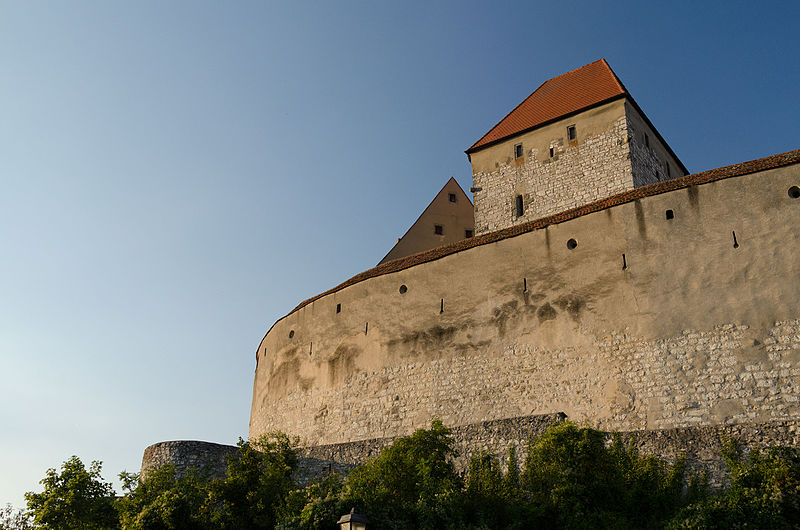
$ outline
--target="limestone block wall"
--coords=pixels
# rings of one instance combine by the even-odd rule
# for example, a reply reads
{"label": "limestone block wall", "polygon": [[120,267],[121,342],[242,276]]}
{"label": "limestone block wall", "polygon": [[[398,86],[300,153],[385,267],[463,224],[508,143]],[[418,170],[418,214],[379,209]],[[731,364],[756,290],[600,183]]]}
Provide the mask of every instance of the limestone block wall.
{"label": "limestone block wall", "polygon": [[227,472],[227,461],[229,457],[235,454],[238,449],[236,446],[232,446],[200,441],[182,440],[160,442],[149,446],[144,450],[140,474],[141,480],[146,480],[149,473],[167,464],[174,464],[177,476],[182,476],[190,469],[206,472],[212,478],[224,477]]}
{"label": "limestone block wall", "polygon": [[633,186],[638,187],[678,177],[684,175],[680,162],[676,159],[657,133],[647,122],[634,106],[627,102],[626,104],[627,142],[633,177]]}
{"label": "limestone block wall", "polygon": [[[581,115],[566,119],[471,155],[473,163],[473,185],[477,190],[474,195],[475,217],[475,232],[479,234],[518,224],[572,208],[634,187],[628,142],[629,129],[623,101],[617,101]],[[578,139],[571,145],[566,139],[566,129],[569,124],[577,127]],[[522,142],[525,155],[522,159],[513,159],[513,146]],[[517,216],[516,195],[523,196],[524,214]]]}
{"label": "limestone block wall", "polygon": [[386,274],[370,276],[314,300],[276,322],[259,346],[250,423],[251,438],[276,429],[301,437],[306,446],[405,435],[439,417],[446,425],[461,426],[504,418],[562,412],[575,421],[606,430],[668,429],[795,420],[800,417],[800,284],[794,280],[800,247],[800,201],[786,191],[800,184],[800,174],[796,163],[647,196],[644,191],[631,201],[501,239],[477,238],[467,249]]}

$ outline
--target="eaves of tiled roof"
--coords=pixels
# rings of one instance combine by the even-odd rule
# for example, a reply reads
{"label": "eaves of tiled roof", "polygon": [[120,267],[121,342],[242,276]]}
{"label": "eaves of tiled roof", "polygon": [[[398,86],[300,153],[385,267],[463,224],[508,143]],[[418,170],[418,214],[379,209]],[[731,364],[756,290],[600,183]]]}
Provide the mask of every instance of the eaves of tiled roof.
{"label": "eaves of tiled roof", "polygon": [[497,143],[507,138],[536,128],[595,106],[623,97],[629,94],[604,58],[546,81],[510,112],[467,150],[467,155],[481,148]]}
{"label": "eaves of tiled roof", "polygon": [[484,234],[419,253],[390,261],[363,272],[324,292],[302,302],[286,316],[321,298],[368,279],[404,270],[420,264],[430,262],[466,250],[523,234],[636,200],[702,184],[800,163],[800,149],[710,170],[644,186],[556,214],[503,229]]}
{"label": "eaves of tiled roof", "polygon": [[546,81],[474,144],[464,152],[468,155],[513,137],[613,101],[624,98],[634,107],[670,154],[678,163],[684,175],[690,173],[636,102],[604,58]]}

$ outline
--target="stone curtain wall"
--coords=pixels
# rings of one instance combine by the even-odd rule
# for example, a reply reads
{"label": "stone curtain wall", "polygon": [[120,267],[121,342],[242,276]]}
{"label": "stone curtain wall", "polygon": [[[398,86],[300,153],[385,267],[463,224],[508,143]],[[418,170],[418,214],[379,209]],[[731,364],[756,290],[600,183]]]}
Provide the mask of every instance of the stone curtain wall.
{"label": "stone curtain wall", "polygon": [[[709,470],[713,487],[719,487],[725,483],[726,467],[721,458],[721,451],[726,439],[734,440],[745,450],[775,446],[800,447],[800,420],[786,420],[761,423],[745,423],[734,425],[700,426],[661,430],[644,430],[619,433],[624,444],[633,443],[642,455],[654,455],[673,463],[681,454],[686,454],[690,472]],[[567,418],[565,414],[557,413],[495,420],[451,428],[457,455],[453,463],[461,474],[467,471],[471,457],[484,450],[498,457],[504,470],[508,468],[508,448],[515,447],[521,471],[527,452],[528,442],[542,435],[549,427],[564,422]],[[392,437],[300,448],[294,478],[303,486],[332,472],[345,475],[356,466],[378,456],[383,449],[395,441],[397,437]],[[190,468],[209,471],[212,478],[225,476],[227,459],[236,453],[238,447],[195,441],[172,441],[153,445],[145,450],[141,471],[143,480],[152,471],[166,464],[174,464],[178,475],[182,476]],[[613,433],[607,433],[610,444]]]}
{"label": "stone curtain wall", "polygon": [[183,476],[190,468],[208,473],[211,478],[225,477],[227,470],[227,459],[238,451],[238,447],[199,441],[176,440],[157,443],[150,446],[145,449],[142,461],[140,478],[144,481],[149,473],[167,464],[174,464],[177,476]]}
{"label": "stone curtain wall", "polygon": [[447,425],[459,426],[497,419],[563,411],[572,419],[605,430],[633,430],[792,420],[800,416],[800,285],[793,281],[800,248],[800,201],[786,192],[800,182],[798,166],[787,166],[647,197],[363,281],[314,300],[276,323],[259,346],[251,414],[250,437],[277,429],[299,437],[305,446],[405,435],[439,417]]}
{"label": "stone curtain wall", "polygon": [[292,392],[262,412],[274,427],[283,426],[289,433],[304,435],[307,441],[338,439],[364,439],[394,433],[409,433],[432,418],[439,418],[447,425],[457,425],[553,410],[565,410],[575,421],[586,421],[603,430],[658,429],[699,425],[785,420],[800,417],[800,320],[778,322],[765,335],[752,333],[749,327],[725,324],[708,331],[687,330],[676,337],[646,341],[621,333],[610,334],[587,349],[570,347],[546,350],[523,344],[514,345],[499,356],[488,356],[482,353],[421,363],[415,362],[359,374],[348,381],[346,393],[339,388]]}
{"label": "stone curtain wall", "polygon": [[[475,220],[475,233],[479,234],[503,228],[563,211],[633,188],[629,150],[627,146],[628,128],[626,117],[622,116],[611,124],[603,133],[582,138],[580,124],[578,128],[578,146],[567,145],[564,136],[554,137],[550,142],[555,154],[549,159],[549,147],[544,148],[544,153],[535,147],[526,151],[525,163],[517,166],[514,159],[500,164],[496,170],[489,172],[476,172],[473,176],[474,187],[482,189],[474,194]],[[523,195],[524,214],[521,218],[516,216],[516,195]],[[509,140],[509,150],[516,141]]]}

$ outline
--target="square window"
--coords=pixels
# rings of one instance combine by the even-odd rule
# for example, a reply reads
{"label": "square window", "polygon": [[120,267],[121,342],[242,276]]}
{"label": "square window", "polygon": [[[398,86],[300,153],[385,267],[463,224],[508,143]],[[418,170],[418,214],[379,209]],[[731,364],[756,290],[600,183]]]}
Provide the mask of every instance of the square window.
{"label": "square window", "polygon": [[567,136],[569,141],[573,141],[577,139],[577,133],[575,124],[567,127]]}
{"label": "square window", "polygon": [[456,194],[452,193],[449,193],[449,202],[455,203],[457,200]]}
{"label": "square window", "polygon": [[443,226],[438,224],[434,226],[434,231],[436,235],[443,235]]}
{"label": "square window", "polygon": [[514,157],[515,159],[522,158],[523,156],[523,149],[522,144],[518,144],[514,146]]}
{"label": "square window", "polygon": [[472,238],[474,234],[473,230],[467,229],[465,231],[465,238]]}

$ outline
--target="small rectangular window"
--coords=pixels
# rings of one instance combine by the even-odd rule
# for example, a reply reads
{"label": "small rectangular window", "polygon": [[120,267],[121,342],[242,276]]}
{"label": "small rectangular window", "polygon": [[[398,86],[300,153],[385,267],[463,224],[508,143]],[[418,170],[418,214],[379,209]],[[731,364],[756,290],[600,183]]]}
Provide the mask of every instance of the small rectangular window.
{"label": "small rectangular window", "polygon": [[452,193],[449,193],[449,202],[455,203],[457,200],[456,194]]}
{"label": "small rectangular window", "polygon": [[549,149],[549,156],[552,158],[554,155],[554,148],[551,146]]}
{"label": "small rectangular window", "polygon": [[665,162],[665,166],[666,174],[667,178],[671,178],[671,175],[670,166],[668,162]]}
{"label": "small rectangular window", "polygon": [[465,231],[465,238],[472,238],[474,234],[473,230],[467,229]]}
{"label": "small rectangular window", "polygon": [[436,224],[434,227],[434,230],[435,234],[439,235],[443,235],[443,226],[441,225]]}
{"label": "small rectangular window", "polygon": [[648,149],[650,146],[649,137],[646,133],[644,135],[645,145]]}
{"label": "small rectangular window", "polygon": [[518,217],[522,217],[524,213],[524,208],[523,199],[522,195],[517,195],[516,198],[516,216]]}
{"label": "small rectangular window", "polygon": [[515,159],[522,158],[523,156],[523,149],[522,144],[518,144],[514,146],[514,157]]}
{"label": "small rectangular window", "polygon": [[567,136],[569,141],[573,141],[577,139],[577,133],[575,124],[567,127]]}

